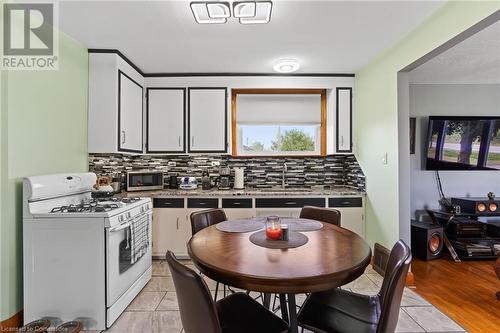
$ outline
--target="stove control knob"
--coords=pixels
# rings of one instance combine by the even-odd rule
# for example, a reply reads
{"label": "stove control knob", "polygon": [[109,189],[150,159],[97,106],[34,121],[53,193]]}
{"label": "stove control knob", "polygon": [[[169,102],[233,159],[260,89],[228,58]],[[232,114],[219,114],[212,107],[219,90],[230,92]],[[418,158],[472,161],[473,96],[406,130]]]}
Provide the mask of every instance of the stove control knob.
{"label": "stove control knob", "polygon": [[144,206],[141,206],[140,208],[140,212],[143,213],[144,213]]}
{"label": "stove control knob", "polygon": [[148,204],[146,204],[146,210],[149,210],[150,209],[150,205]]}
{"label": "stove control knob", "polygon": [[119,215],[118,217],[118,221],[121,222],[123,222],[124,218],[123,215]]}
{"label": "stove control knob", "polygon": [[131,218],[131,213],[129,212],[127,212],[127,217],[130,218]]}

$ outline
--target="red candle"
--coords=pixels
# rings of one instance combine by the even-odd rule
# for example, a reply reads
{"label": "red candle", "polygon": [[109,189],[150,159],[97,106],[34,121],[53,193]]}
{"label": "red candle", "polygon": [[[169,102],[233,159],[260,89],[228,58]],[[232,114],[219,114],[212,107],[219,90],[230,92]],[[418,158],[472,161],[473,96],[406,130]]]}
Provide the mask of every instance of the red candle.
{"label": "red candle", "polygon": [[267,228],[266,230],[266,234],[267,238],[275,240],[279,240],[281,237],[281,232],[282,234],[281,228]]}

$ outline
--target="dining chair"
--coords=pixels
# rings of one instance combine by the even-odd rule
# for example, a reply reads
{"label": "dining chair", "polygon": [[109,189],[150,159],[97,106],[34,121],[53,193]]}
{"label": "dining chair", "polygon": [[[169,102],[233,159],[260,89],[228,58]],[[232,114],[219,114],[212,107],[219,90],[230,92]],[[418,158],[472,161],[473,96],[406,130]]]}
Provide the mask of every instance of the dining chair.
{"label": "dining chair", "polygon": [[208,333],[282,333],[289,332],[288,324],[280,318],[265,308],[245,293],[239,292],[230,295],[216,302],[212,300],[209,289],[202,277],[193,270],[179,262],[171,251],[167,251],[166,259],[169,266],[177,296],[183,330],[186,333],[197,333],[201,332]]}
{"label": "dining chair", "polygon": [[320,221],[322,222],[329,223],[333,224],[337,226],[341,226],[341,212],[335,209],[323,208],[311,206],[304,206],[301,210],[299,217],[302,218]]}
{"label": "dining chair", "polygon": [[198,232],[205,228],[210,226],[227,220],[226,214],[223,209],[209,209],[205,210],[194,212],[190,215],[191,227],[193,237],[197,232]]}
{"label": "dining chair", "polygon": [[410,248],[400,239],[392,248],[381,288],[378,294],[371,296],[358,294],[337,288],[329,291],[313,293],[307,298],[298,315],[298,321],[300,326],[314,332],[330,332],[341,333],[345,332],[374,333],[387,333],[394,332],[396,328],[407,274],[412,258]]}
{"label": "dining chair", "polygon": [[[227,220],[227,217],[223,209],[208,209],[203,211],[194,212],[190,215],[192,234],[193,236],[198,232],[203,229],[210,226]],[[218,296],[218,292],[220,283],[216,281],[216,286],[214,298],[214,301],[216,301]],[[226,297],[226,289],[229,289],[230,292],[234,292],[229,286],[223,285],[223,296]],[[263,298],[263,294],[259,294],[255,299]],[[250,294],[249,290],[246,294]]]}
{"label": "dining chair", "polygon": [[[220,209],[208,209],[191,213],[190,218],[191,223],[192,237],[198,232],[210,226],[227,220],[224,210]],[[219,282],[216,282],[216,286],[214,298],[215,302],[217,300],[219,287]],[[223,287],[223,296],[226,297],[226,284]]]}

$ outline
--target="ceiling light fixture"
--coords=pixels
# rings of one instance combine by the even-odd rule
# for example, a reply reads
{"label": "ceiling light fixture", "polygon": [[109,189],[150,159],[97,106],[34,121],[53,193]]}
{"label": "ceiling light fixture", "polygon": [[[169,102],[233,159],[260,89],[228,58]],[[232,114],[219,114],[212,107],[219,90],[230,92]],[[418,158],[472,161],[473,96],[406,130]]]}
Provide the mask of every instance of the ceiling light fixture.
{"label": "ceiling light fixture", "polygon": [[255,15],[252,17],[240,17],[239,20],[240,24],[266,24],[270,22],[272,10],[272,1],[259,1],[255,3]]}
{"label": "ceiling light fixture", "polygon": [[228,2],[207,2],[206,5],[209,17],[212,18],[227,18],[231,16],[230,6]]}
{"label": "ceiling light fixture", "polygon": [[234,2],[233,5],[233,14],[235,18],[250,18],[255,17],[256,13],[256,4],[253,0],[252,2]]}
{"label": "ceiling light fixture", "polygon": [[281,73],[291,73],[297,71],[300,67],[300,65],[297,60],[293,59],[281,59],[277,61],[273,67],[274,71]]}
{"label": "ceiling light fixture", "polygon": [[195,19],[197,23],[202,24],[217,24],[226,23],[228,19],[224,17],[216,18],[211,17],[209,13],[208,6],[207,2],[191,2],[190,5],[191,10]]}
{"label": "ceiling light fixture", "polygon": [[[240,24],[265,24],[270,22],[272,9],[272,1],[268,0],[263,1],[237,1],[232,3],[232,13],[234,17],[239,19]],[[226,1],[195,1],[190,3],[190,8],[197,23],[204,24],[218,24],[227,22],[227,18],[231,17],[231,4]]]}

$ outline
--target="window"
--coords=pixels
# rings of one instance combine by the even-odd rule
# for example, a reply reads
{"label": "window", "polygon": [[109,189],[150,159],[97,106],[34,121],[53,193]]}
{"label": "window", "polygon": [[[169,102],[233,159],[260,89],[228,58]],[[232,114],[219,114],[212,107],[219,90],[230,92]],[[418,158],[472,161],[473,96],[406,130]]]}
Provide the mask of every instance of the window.
{"label": "window", "polygon": [[317,89],[237,89],[232,91],[232,150],[234,156],[271,156],[300,155],[317,156],[326,154],[326,91]]}

